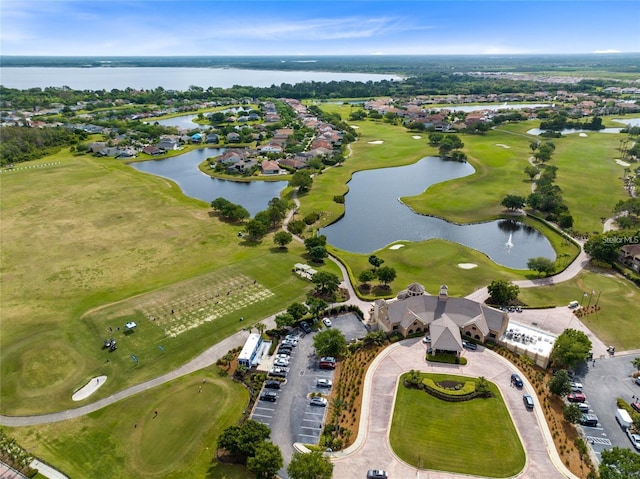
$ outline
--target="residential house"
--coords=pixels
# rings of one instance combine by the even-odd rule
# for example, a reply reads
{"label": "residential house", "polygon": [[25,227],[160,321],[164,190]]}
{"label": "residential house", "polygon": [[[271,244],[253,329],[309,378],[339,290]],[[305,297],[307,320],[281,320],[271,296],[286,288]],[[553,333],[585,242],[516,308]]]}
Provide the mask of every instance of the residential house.
{"label": "residential house", "polygon": [[279,164],[284,167],[291,168],[298,170],[303,168],[307,168],[308,166],[306,162],[298,158],[297,154],[295,158],[287,158],[279,160]]}
{"label": "residential house", "polygon": [[277,162],[270,160],[266,160],[261,163],[261,170],[263,175],[277,175],[281,173],[281,171],[282,171]]}
{"label": "residential house", "polygon": [[226,137],[226,141],[230,143],[239,143],[241,139],[240,135],[239,134],[234,132],[229,132]]}
{"label": "residential house", "polygon": [[179,143],[176,139],[170,138],[162,138],[158,144],[157,143],[156,147],[165,151],[171,151],[178,150],[179,148]]}
{"label": "residential house", "polygon": [[218,144],[220,140],[219,139],[219,135],[214,133],[211,133],[206,136],[206,140],[205,140],[207,144]]}
{"label": "residential house", "polygon": [[190,139],[192,143],[202,143],[203,139],[203,138],[202,134],[198,133],[194,133],[196,134],[191,135]]}
{"label": "residential house", "polygon": [[154,156],[163,154],[164,150],[155,146],[151,145],[150,145],[143,148],[142,152],[146,154]]}
{"label": "residential house", "polygon": [[423,286],[414,282],[407,289],[400,292],[394,300],[377,299],[374,303],[372,318],[380,329],[387,332],[397,332],[406,337],[418,333],[430,333],[433,351],[458,352],[462,350],[462,338],[467,337],[483,343],[490,339],[496,341],[502,336],[509,323],[509,316],[503,312],[466,298],[449,297],[447,285],[441,286],[438,296],[426,294]]}
{"label": "residential house", "polygon": [[270,142],[265,144],[258,147],[258,150],[262,153],[277,153],[279,154],[283,152],[283,147],[278,143],[274,142]]}

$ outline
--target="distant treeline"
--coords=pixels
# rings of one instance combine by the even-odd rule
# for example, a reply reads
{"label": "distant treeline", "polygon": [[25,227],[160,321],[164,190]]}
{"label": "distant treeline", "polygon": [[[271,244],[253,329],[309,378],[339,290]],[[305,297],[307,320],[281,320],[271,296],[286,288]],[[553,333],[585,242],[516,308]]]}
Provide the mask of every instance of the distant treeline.
{"label": "distant treeline", "polygon": [[496,72],[566,72],[581,71],[638,72],[637,67],[640,62],[640,54],[621,54],[604,55],[592,54],[570,55],[407,55],[375,56],[279,56],[257,57],[218,56],[131,57],[74,57],[0,56],[0,62],[3,67],[193,67],[219,68],[224,67],[270,70],[288,70],[331,71],[394,74],[410,76],[433,72],[464,72],[473,71]]}
{"label": "distant treeline", "polygon": [[[285,97],[290,98],[327,100],[339,98],[370,98],[384,96],[447,95],[533,93],[549,86],[533,81],[516,81],[504,78],[489,78],[451,73],[430,73],[407,78],[403,81],[393,81],[389,80],[361,82],[340,81],[322,82],[305,82],[294,84],[284,83],[268,87],[236,86],[229,88],[205,88],[194,86],[185,91],[169,91],[161,87],[142,91],[129,88],[122,90],[73,90],[67,87],[32,88],[25,90],[12,89],[0,86],[0,97],[4,107],[32,110],[47,107],[53,103],[59,103],[65,105],[74,105],[81,101],[90,102],[110,102],[123,99],[139,105],[160,104],[168,100],[176,100],[209,101],[217,99],[233,98],[237,99],[248,98],[260,99]],[[568,91],[601,94],[600,90],[611,84],[611,80],[586,80],[581,82],[553,85],[554,90],[560,88]]]}
{"label": "distant treeline", "polygon": [[64,146],[75,145],[80,139],[85,139],[87,135],[82,132],[76,132],[67,128],[60,127],[48,128],[33,128],[13,126],[0,127],[0,166],[4,166],[40,158]]}

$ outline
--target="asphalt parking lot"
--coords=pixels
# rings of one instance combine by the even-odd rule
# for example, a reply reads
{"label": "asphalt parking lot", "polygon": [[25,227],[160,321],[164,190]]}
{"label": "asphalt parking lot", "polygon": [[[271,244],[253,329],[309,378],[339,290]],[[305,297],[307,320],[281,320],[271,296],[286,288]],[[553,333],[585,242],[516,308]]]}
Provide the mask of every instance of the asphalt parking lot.
{"label": "asphalt parking lot", "polygon": [[592,448],[599,458],[602,451],[615,446],[634,449],[624,430],[620,427],[615,418],[616,404],[616,398],[622,398],[628,402],[632,403],[632,396],[640,396],[640,386],[636,385],[630,377],[634,369],[630,361],[637,355],[626,355],[601,358],[596,358],[595,367],[591,361],[577,369],[577,380],[583,384],[583,392],[590,407],[590,411],[597,415],[599,423],[597,427],[582,427]]}
{"label": "asphalt parking lot", "polygon": [[[289,463],[294,452],[293,444],[297,442],[308,444],[318,444],[328,408],[310,405],[309,394],[313,392],[320,392],[328,396],[331,389],[317,387],[317,379],[328,379],[333,381],[334,370],[318,369],[318,358],[313,347],[313,337],[316,332],[305,335],[299,331],[295,331],[301,336],[298,345],[292,349],[286,380],[277,391],[277,402],[257,401],[250,417],[271,427],[271,440],[281,448],[285,464]],[[332,327],[341,331],[348,341],[363,337],[368,331],[364,325],[355,314],[349,313],[331,318]],[[280,477],[287,479],[286,468],[278,472]]]}

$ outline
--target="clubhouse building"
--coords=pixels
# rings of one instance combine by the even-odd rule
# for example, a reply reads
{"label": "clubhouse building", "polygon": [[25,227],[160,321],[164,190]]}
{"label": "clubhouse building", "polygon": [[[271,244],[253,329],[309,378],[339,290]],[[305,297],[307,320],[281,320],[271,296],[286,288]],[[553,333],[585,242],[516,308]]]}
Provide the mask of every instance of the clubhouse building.
{"label": "clubhouse building", "polygon": [[471,338],[482,343],[490,339],[497,343],[506,331],[509,324],[509,318],[507,313],[465,298],[449,297],[446,284],[440,287],[439,295],[429,295],[421,284],[413,283],[391,300],[377,299],[373,304],[372,320],[380,330],[388,332],[397,332],[406,337],[418,333],[429,333],[431,337],[431,346],[434,352],[438,351],[459,353],[463,350],[462,339]]}

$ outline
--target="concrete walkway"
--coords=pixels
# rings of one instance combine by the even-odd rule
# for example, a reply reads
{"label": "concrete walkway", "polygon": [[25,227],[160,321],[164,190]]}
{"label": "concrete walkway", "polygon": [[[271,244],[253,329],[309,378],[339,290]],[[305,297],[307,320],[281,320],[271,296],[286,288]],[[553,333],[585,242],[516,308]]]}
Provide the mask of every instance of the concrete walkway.
{"label": "concrete walkway", "polygon": [[35,459],[31,462],[30,467],[34,469],[37,469],[40,474],[50,479],[69,479],[69,477],[64,474],[56,469]]}
{"label": "concrete walkway", "polygon": [[518,370],[505,359],[493,352],[482,347],[475,351],[464,351],[469,363],[465,366],[460,366],[425,362],[425,345],[417,338],[397,343],[384,350],[372,363],[365,378],[361,420],[357,439],[349,448],[333,455],[334,465],[334,476],[340,478],[361,477],[364,471],[374,468],[384,468],[392,478],[447,479],[473,477],[468,475],[418,469],[405,463],[395,455],[389,442],[389,433],[399,376],[412,369],[428,372],[466,375],[473,377],[483,376],[498,386],[509,410],[526,452],[527,459],[524,468],[516,477],[549,479],[558,478],[577,479],[563,464],[555,448],[540,405],[536,404],[533,414],[523,407],[522,394],[528,393],[536,397],[532,385],[524,378],[525,384],[523,391],[510,387],[510,375]]}

